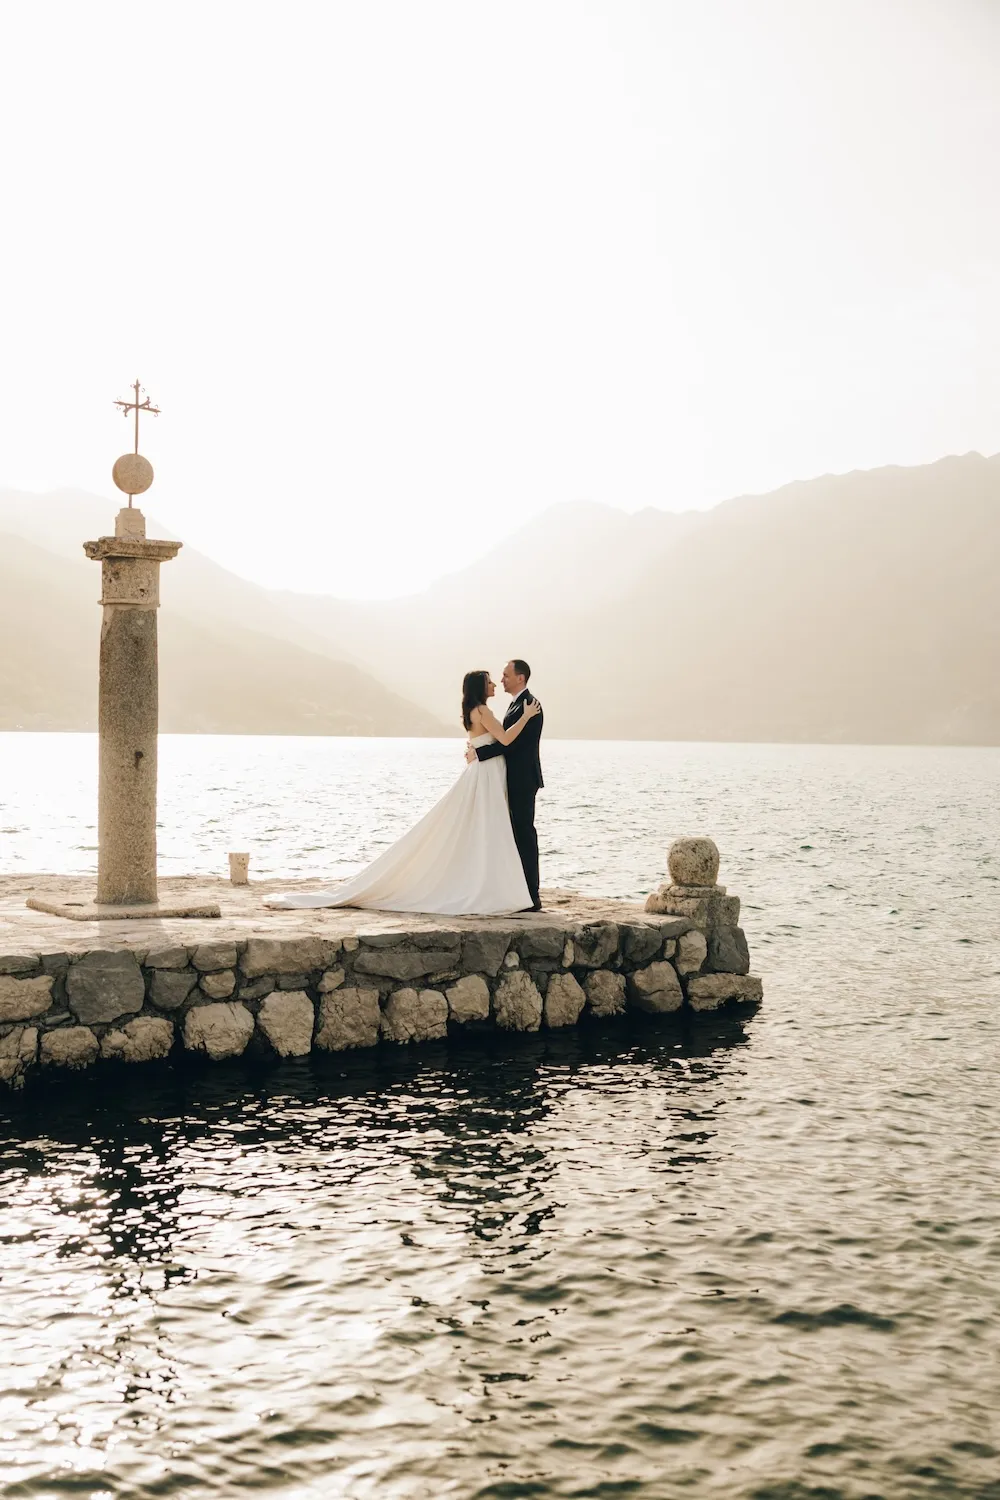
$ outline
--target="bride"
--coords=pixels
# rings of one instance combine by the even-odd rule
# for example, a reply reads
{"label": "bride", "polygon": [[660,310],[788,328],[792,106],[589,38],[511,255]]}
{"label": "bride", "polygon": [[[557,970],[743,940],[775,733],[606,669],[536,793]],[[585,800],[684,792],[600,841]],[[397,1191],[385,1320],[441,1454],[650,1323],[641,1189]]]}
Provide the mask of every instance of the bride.
{"label": "bride", "polygon": [[[263,903],[271,909],[289,909],[349,906],[411,912],[488,915],[530,910],[532,903],[512,831],[508,807],[506,761],[499,755],[484,761],[474,758],[444,797],[408,832],[360,873],[334,891],[275,895]],[[487,705],[497,690],[488,671],[472,671],[463,678],[462,719],[473,749],[496,741],[508,746],[541,710],[537,701],[527,704],[520,718],[506,731]]]}

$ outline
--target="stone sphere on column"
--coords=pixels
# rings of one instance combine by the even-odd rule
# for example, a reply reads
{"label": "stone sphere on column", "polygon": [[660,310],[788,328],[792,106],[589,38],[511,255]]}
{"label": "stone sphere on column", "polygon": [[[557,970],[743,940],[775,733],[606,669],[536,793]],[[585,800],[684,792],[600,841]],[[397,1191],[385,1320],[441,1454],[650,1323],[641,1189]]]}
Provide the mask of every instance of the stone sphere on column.
{"label": "stone sphere on column", "polygon": [[112,470],[112,478],[117,487],[131,497],[145,492],[151,486],[154,476],[152,465],[145,457],[137,453],[127,453],[117,459]]}
{"label": "stone sphere on column", "polygon": [[719,851],[714,841],[708,838],[680,838],[671,845],[668,856],[669,873],[675,885],[706,887],[714,886],[719,872]]}

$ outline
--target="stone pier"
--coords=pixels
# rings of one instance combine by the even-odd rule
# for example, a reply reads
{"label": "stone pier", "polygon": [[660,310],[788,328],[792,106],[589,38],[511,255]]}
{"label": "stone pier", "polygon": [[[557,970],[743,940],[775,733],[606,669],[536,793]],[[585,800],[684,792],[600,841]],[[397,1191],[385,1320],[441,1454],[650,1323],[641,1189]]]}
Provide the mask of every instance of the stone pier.
{"label": "stone pier", "polygon": [[[24,879],[0,877],[0,1080],[17,1087],[33,1076],[41,1083],[61,1070],[197,1055],[217,1061],[247,1055],[274,1059],[439,1041],[456,1034],[476,1034],[487,1047],[491,1035],[612,1022],[627,1012],[676,1017],[761,1002],[762,982],[750,973],[746,941],[738,925],[739,901],[716,886],[713,882],[675,882],[649,898],[647,906],[545,890],[543,913],[493,918],[420,916],[353,910],[271,912],[260,904],[266,892],[297,887],[164,879],[165,904],[219,906],[219,919],[64,921],[24,908]],[[86,895],[88,881],[35,877],[53,909]],[[689,912],[656,909],[688,902]]]}

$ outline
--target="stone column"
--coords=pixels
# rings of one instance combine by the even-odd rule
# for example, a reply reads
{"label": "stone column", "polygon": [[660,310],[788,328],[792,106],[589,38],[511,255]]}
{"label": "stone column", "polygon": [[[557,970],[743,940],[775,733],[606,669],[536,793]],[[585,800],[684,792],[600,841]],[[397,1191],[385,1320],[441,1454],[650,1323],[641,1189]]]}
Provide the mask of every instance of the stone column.
{"label": "stone column", "polygon": [[88,558],[102,561],[102,620],[99,683],[99,728],[98,903],[123,905],[157,902],[156,822],[158,715],[157,617],[160,563],[175,557],[182,543],[147,539],[142,511],[124,506],[116,518],[115,535],[83,544]]}

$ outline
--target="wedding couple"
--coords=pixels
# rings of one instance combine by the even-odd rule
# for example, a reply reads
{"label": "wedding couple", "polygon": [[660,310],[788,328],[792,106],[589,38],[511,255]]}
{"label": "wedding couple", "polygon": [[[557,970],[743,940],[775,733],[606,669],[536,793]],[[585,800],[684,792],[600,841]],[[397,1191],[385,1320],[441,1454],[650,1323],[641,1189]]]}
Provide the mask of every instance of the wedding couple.
{"label": "wedding couple", "polygon": [[538,850],[534,819],[536,793],[543,786],[539,749],[543,720],[541,704],[528,690],[530,667],[523,659],[512,659],[502,673],[502,687],[513,696],[501,725],[488,706],[497,689],[487,670],[468,672],[463,680],[462,721],[469,734],[466,769],[446,795],[394,845],[336,891],[269,897],[264,905],[277,909],[351,906],[410,912],[487,915],[540,910]]}

